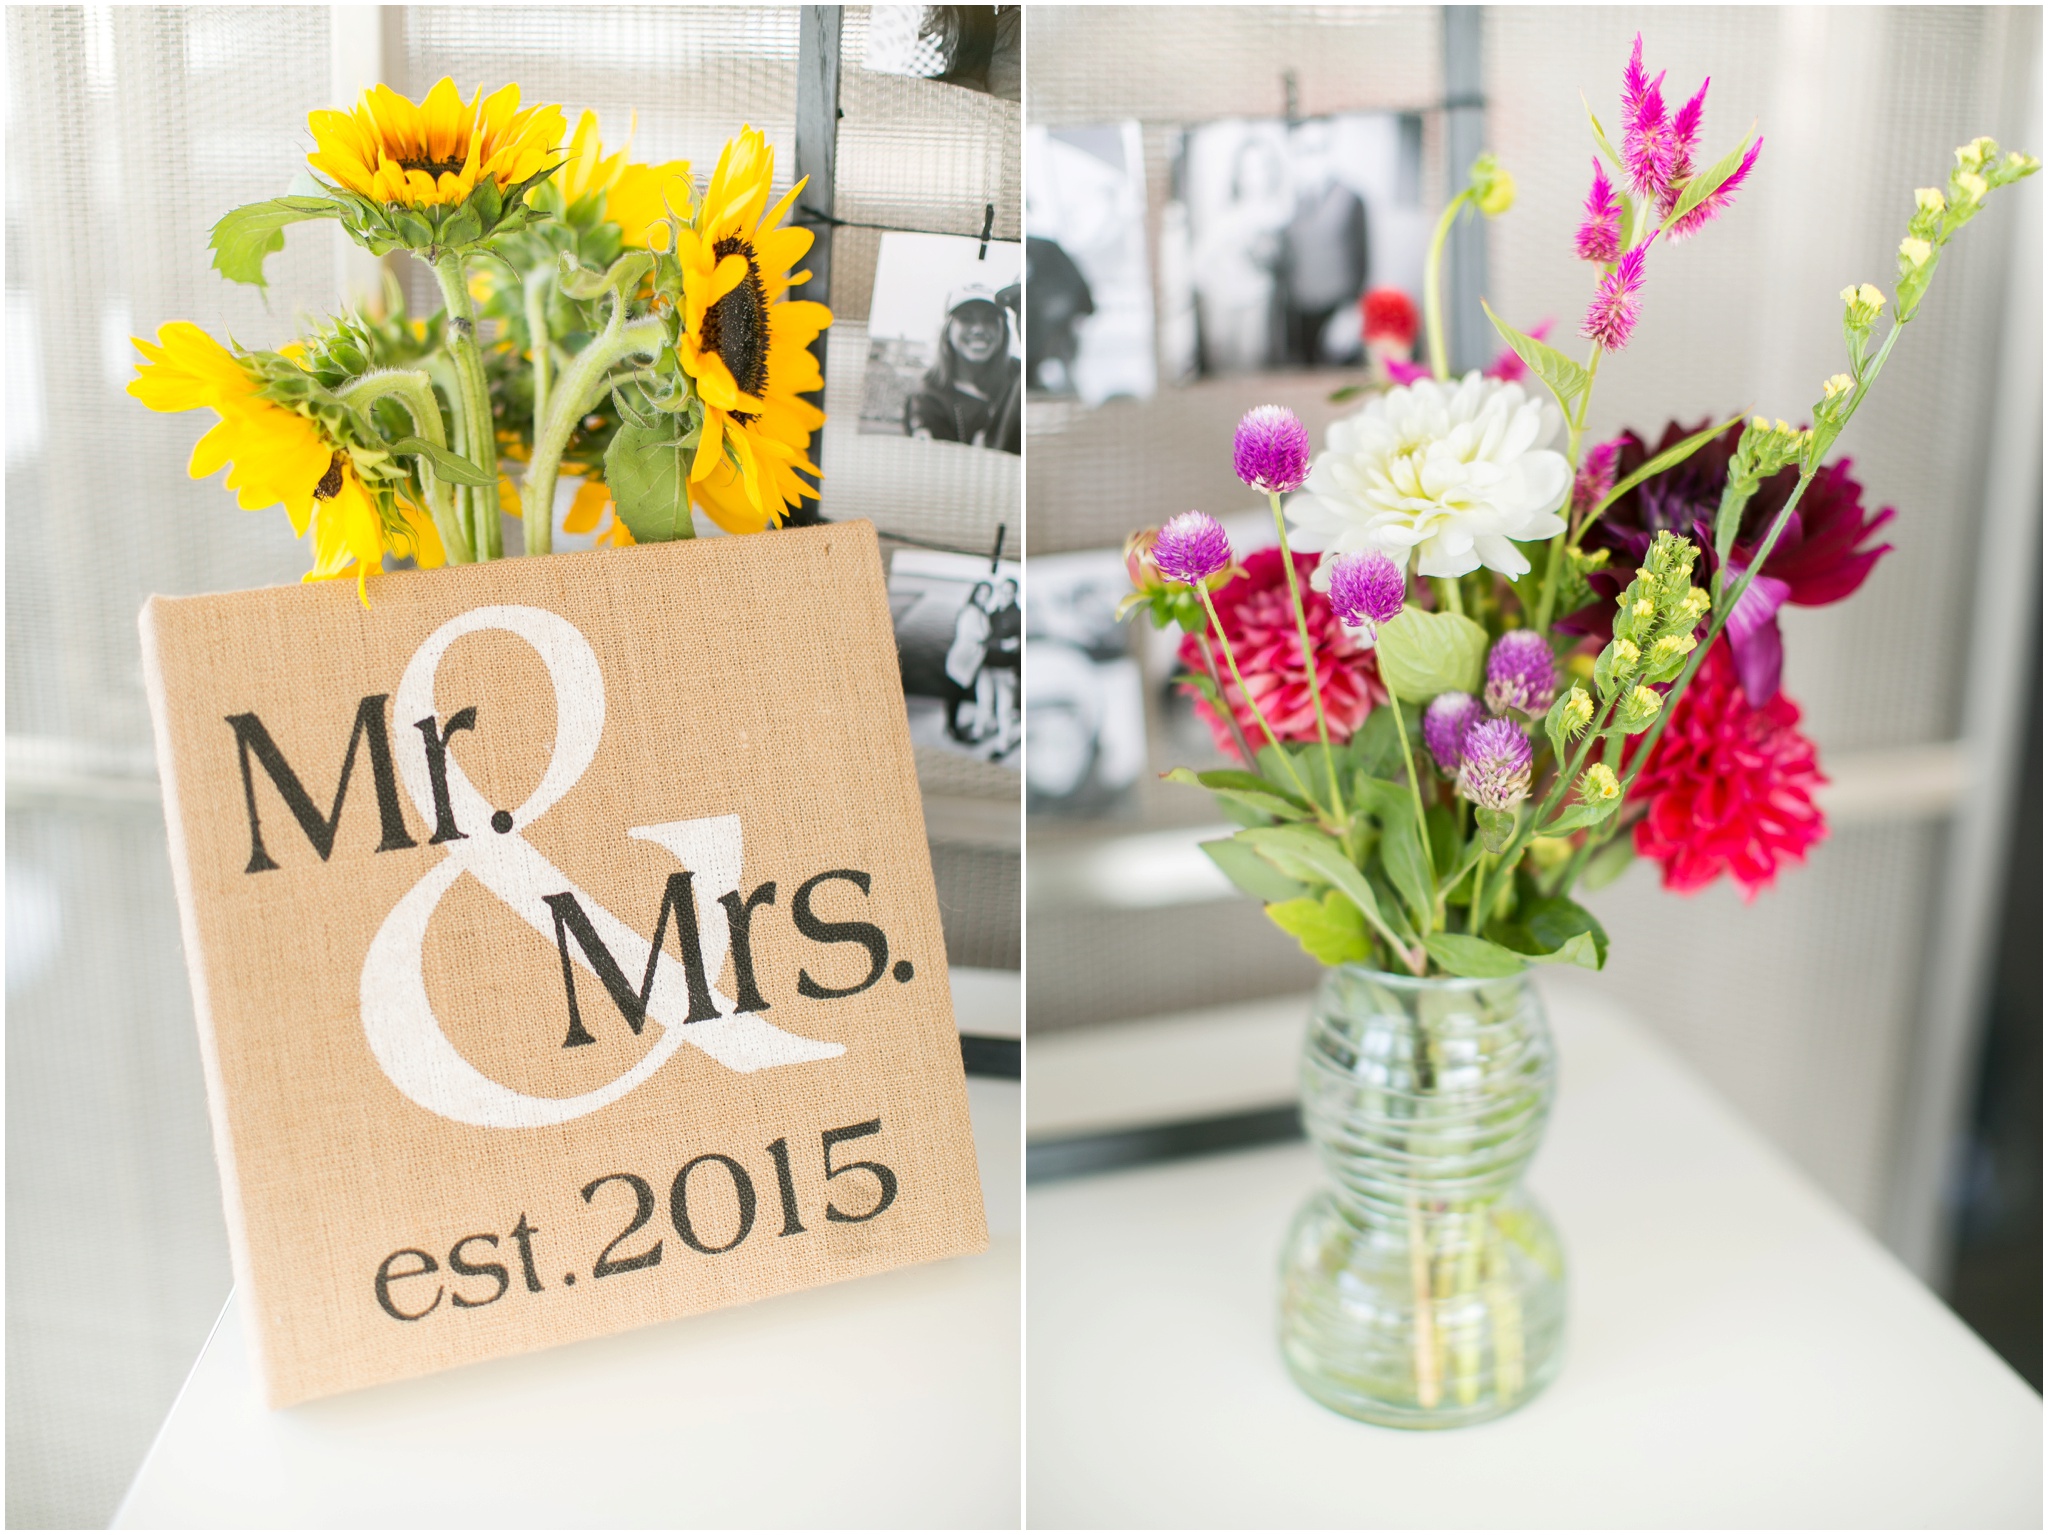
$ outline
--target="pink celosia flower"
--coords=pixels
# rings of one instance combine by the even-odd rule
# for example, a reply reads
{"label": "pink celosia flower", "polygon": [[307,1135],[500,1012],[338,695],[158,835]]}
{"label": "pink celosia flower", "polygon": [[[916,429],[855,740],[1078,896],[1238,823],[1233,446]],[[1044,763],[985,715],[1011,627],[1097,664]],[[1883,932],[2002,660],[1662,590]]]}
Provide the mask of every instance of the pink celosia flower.
{"label": "pink celosia flower", "polygon": [[1644,197],[1660,197],[1671,177],[1676,157],[1676,147],[1661,90],[1664,73],[1650,80],[1642,62],[1642,38],[1637,34],[1624,81],[1624,133],[1622,153],[1633,191]]}
{"label": "pink celosia flower", "polygon": [[1577,253],[1581,259],[1604,265],[1618,261],[1620,253],[1619,204],[1614,188],[1605,175],[1604,168],[1596,155],[1593,161],[1595,175],[1585,206],[1586,216],[1577,233],[1576,242]]}
{"label": "pink celosia flower", "polygon": [[1670,126],[1670,162],[1664,184],[1658,193],[1659,213],[1667,216],[1682,193],[1684,184],[1694,172],[1694,156],[1698,144],[1704,101],[1712,77],[1706,77],[1696,93],[1675,113]]}
{"label": "pink celosia flower", "polygon": [[1623,441],[1618,438],[1591,446],[1584,455],[1575,477],[1571,503],[1574,516],[1584,516],[1612,490],[1616,476],[1616,460]]}
{"label": "pink celosia flower", "polygon": [[[1244,557],[1241,574],[1215,591],[1216,612],[1248,691],[1282,741],[1308,742],[1318,738],[1314,706],[1278,548],[1263,548]],[[1304,552],[1294,557],[1323,702],[1332,741],[1347,742],[1387,694],[1379,681],[1374,653],[1344,626],[1325,596],[1308,585],[1318,557]],[[1218,655],[1223,695],[1246,739],[1256,748],[1266,743],[1254,712],[1234,681]],[[1229,724],[1202,698],[1195,705],[1225,754],[1238,755]],[[1183,637],[1179,657],[1188,668],[1206,674],[1207,666],[1195,635]]]}
{"label": "pink celosia flower", "polygon": [[1607,351],[1617,352],[1626,346],[1640,313],[1639,292],[1643,282],[1643,272],[1647,246],[1637,246],[1624,254],[1615,270],[1602,278],[1598,291],[1581,328],[1581,335],[1598,343]]}
{"label": "pink celosia flower", "polygon": [[1664,230],[1665,236],[1672,241],[1681,240],[1693,234],[1724,210],[1757,161],[1763,140],[1760,135],[1743,159],[1725,181],[1683,216]]}
{"label": "pink celosia flower", "polygon": [[1407,362],[1397,358],[1389,357],[1385,360],[1389,376],[1397,386],[1405,386],[1434,376],[1431,368],[1425,364]]}

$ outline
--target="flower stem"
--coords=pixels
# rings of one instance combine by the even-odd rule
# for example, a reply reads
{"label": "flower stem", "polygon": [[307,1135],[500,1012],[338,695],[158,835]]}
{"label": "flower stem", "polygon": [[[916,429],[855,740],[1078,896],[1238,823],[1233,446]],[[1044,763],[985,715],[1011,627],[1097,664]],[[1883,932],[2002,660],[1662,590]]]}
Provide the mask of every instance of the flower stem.
{"label": "flower stem", "polygon": [[1434,1409],[1440,1400],[1429,1241],[1426,1224],[1416,1195],[1410,1191],[1407,1197],[1411,1277],[1415,1307],[1414,1362],[1418,1402],[1425,1409]]}
{"label": "flower stem", "polygon": [[[1420,789],[1414,754],[1405,730],[1405,723],[1398,698],[1389,690],[1388,707],[1392,710],[1415,811],[1417,831],[1425,863],[1433,889],[1435,882],[1435,869],[1427,822]],[[1442,922],[1441,899],[1440,895],[1434,904],[1438,909],[1435,913],[1437,921]]]}
{"label": "flower stem", "polygon": [[1442,256],[1448,234],[1458,213],[1472,195],[1468,186],[1449,201],[1434,230],[1426,256],[1424,279],[1424,304],[1425,326],[1432,373],[1440,382],[1449,378],[1449,368],[1442,320],[1441,283]]}
{"label": "flower stem", "polygon": [[1248,769],[1256,769],[1256,755],[1251,749],[1238,722],[1234,711],[1229,706],[1220,671],[1217,665],[1214,652],[1206,634],[1198,634],[1196,638],[1211,680],[1216,686],[1222,713],[1241,757]]}
{"label": "flower stem", "polygon": [[1482,901],[1489,871],[1489,855],[1482,845],[1477,863],[1468,917],[1468,933],[1476,937],[1480,934]]}
{"label": "flower stem", "polygon": [[552,392],[547,420],[536,432],[534,450],[521,494],[527,553],[551,553],[554,493],[563,452],[580,419],[599,402],[610,385],[609,370],[630,356],[655,356],[667,339],[663,322],[653,315],[626,324],[624,300],[616,297],[605,330],[578,354]]}
{"label": "flower stem", "polygon": [[533,434],[538,442],[546,418],[551,375],[552,345],[546,318],[547,283],[553,278],[553,268],[543,263],[525,274],[522,285],[525,315],[528,327],[533,373]]}
{"label": "flower stem", "polygon": [[[407,410],[419,435],[437,448],[447,448],[440,410],[428,375],[422,371],[381,370],[361,376],[341,391],[339,397],[353,409],[365,413],[378,398],[396,398]],[[449,563],[471,563],[475,559],[467,537],[457,517],[450,485],[435,475],[431,462],[422,457],[417,465],[429,505],[429,511]]]}
{"label": "flower stem", "polygon": [[[1205,584],[1198,582],[1194,586],[1208,616],[1210,626],[1218,638],[1232,677],[1253,713],[1255,718],[1292,778],[1302,798],[1323,817],[1324,813],[1302,778],[1291,756],[1281,744],[1254,697],[1246,687],[1234,657],[1234,652],[1215,609],[1212,596]],[[1232,712],[1226,695],[1223,701],[1227,712]]]}
{"label": "flower stem", "polygon": [[1341,823],[1347,819],[1342,791],[1331,745],[1327,719],[1320,695],[1318,661],[1309,636],[1303,601],[1287,538],[1285,520],[1278,492],[1268,491],[1268,497],[1276,527],[1284,572],[1290,596],[1327,773],[1335,818]]}
{"label": "flower stem", "polygon": [[[458,421],[462,436],[461,453],[479,470],[494,477],[497,473],[497,455],[487,382],[476,338],[475,314],[462,258],[452,253],[443,255],[432,265],[449,317],[446,330],[448,348],[458,382]],[[475,550],[479,560],[502,557],[502,524],[494,487],[466,488]]]}

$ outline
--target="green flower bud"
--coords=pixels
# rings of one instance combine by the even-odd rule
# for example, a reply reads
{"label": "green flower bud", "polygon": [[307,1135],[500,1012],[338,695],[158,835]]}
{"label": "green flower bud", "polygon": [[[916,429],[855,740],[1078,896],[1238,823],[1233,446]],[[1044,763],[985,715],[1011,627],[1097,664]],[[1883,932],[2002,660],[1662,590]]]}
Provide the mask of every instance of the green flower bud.
{"label": "green flower bud", "polygon": [[1594,682],[1602,698],[1610,697],[1634,676],[1639,666],[1641,657],[1639,648],[1627,638],[1616,638],[1602,651],[1595,664]]}
{"label": "green flower bud", "polygon": [[1626,695],[1617,708],[1615,716],[1615,723],[1628,734],[1637,734],[1647,729],[1658,717],[1663,707],[1663,697],[1650,687],[1639,685]]}
{"label": "green flower bud", "polygon": [[1925,266],[1932,255],[1932,247],[1927,240],[1910,236],[1902,240],[1898,248],[1902,273],[1916,271]]}
{"label": "green flower bud", "polygon": [[1612,803],[1620,797],[1621,789],[1613,770],[1604,763],[1595,763],[1587,769],[1581,777],[1579,786],[1580,798],[1585,804],[1597,806]]}
{"label": "green flower bud", "polygon": [[1683,630],[1689,639],[1690,632],[1706,614],[1711,605],[1711,597],[1705,589],[1689,586],[1685,595],[1670,615],[1673,630]]}
{"label": "green flower bud", "polygon": [[1591,722],[1594,712],[1594,707],[1591,697],[1581,688],[1575,684],[1566,697],[1561,714],[1566,739],[1576,739]]}
{"label": "green flower bud", "polygon": [[1470,173],[1470,189],[1482,213],[1488,217],[1497,217],[1512,209],[1517,189],[1514,180],[1491,152],[1480,154],[1473,163]]}
{"label": "green flower bud", "polygon": [[1651,647],[1645,667],[1644,676],[1646,681],[1654,683],[1674,680],[1683,668],[1685,659],[1697,646],[1697,637],[1690,632],[1673,632],[1660,637]]}

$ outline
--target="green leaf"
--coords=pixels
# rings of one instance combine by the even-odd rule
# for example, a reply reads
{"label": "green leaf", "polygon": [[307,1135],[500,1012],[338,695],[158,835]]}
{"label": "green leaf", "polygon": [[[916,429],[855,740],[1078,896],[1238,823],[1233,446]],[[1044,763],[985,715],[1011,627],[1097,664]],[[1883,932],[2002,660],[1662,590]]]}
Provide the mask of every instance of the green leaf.
{"label": "green leaf", "polygon": [[1622,834],[1616,836],[1593,855],[1583,870],[1581,882],[1588,891],[1599,890],[1612,883],[1624,873],[1635,857],[1632,835]]}
{"label": "green leaf", "polygon": [[1257,762],[1269,792],[1277,786],[1290,795],[1295,795],[1296,773],[1310,796],[1327,808],[1334,802],[1330,780],[1330,764],[1333,760],[1340,775],[1349,761],[1348,748],[1333,744],[1327,757],[1320,742],[1284,743],[1277,748],[1270,743],[1257,751]]}
{"label": "green leaf", "polygon": [[1372,956],[1372,944],[1363,915],[1351,901],[1332,889],[1320,901],[1306,896],[1270,904],[1265,908],[1268,918],[1284,931],[1295,937],[1305,952],[1322,964],[1332,966],[1365,961]]}
{"label": "green leaf", "polygon": [[1307,895],[1310,888],[1279,873],[1272,863],[1246,844],[1227,838],[1203,842],[1198,844],[1223,873],[1241,890],[1264,901],[1284,901]]}
{"label": "green leaf", "polygon": [[1562,808],[1552,821],[1542,828],[1541,835],[1555,836],[1606,820],[1620,806],[1618,800],[1592,806],[1583,802],[1574,802]]}
{"label": "green leaf", "polygon": [[1487,632],[1468,617],[1444,612],[1428,612],[1410,605],[1380,629],[1377,645],[1378,667],[1382,680],[1397,697],[1416,703],[1426,703],[1445,691],[1477,692],[1482,674],[1487,646]]}
{"label": "green leaf", "polygon": [[[1170,781],[1206,788],[1223,800],[1239,803],[1267,817],[1285,820],[1299,820],[1313,813],[1294,795],[1277,792],[1264,780],[1252,774],[1227,770],[1200,774],[1183,767],[1174,769],[1164,776]],[[1210,782],[1219,779],[1227,782]]]}
{"label": "green leaf", "polygon": [[1445,971],[1453,975],[1482,979],[1503,978],[1518,974],[1527,968],[1527,961],[1519,955],[1488,940],[1467,935],[1440,933],[1429,936],[1423,941],[1428,954]]}
{"label": "green leaf", "polygon": [[1609,941],[1603,927],[1589,912],[1562,895],[1525,900],[1514,921],[1493,922],[1486,929],[1487,936],[1502,947],[1539,962],[1575,964],[1593,970],[1603,969]]}
{"label": "green leaf", "polygon": [[1393,886],[1399,891],[1420,930],[1427,931],[1434,917],[1435,883],[1430,871],[1421,834],[1416,824],[1413,805],[1404,798],[1398,811],[1383,818],[1384,832],[1379,851],[1381,864]]}
{"label": "green leaf", "polygon": [[1559,693],[1545,716],[1544,728],[1560,772],[1567,763],[1570,743],[1566,735],[1566,714],[1572,695],[1572,689],[1568,687]]}
{"label": "green leaf", "polygon": [[1612,146],[1604,129],[1582,92],[1582,103],[1585,107],[1587,117],[1599,148],[1616,171],[1626,175],[1626,170],[1620,157]]}
{"label": "green leaf", "polygon": [[215,223],[209,241],[214,267],[229,281],[267,287],[262,265],[267,255],[283,248],[285,226],[314,219],[341,217],[346,209],[340,204],[325,197],[289,196],[238,207]]}
{"label": "green leaf", "polygon": [[621,517],[637,543],[658,543],[694,537],[687,483],[691,453],[677,437],[673,424],[652,428],[621,424],[605,452],[605,480]]}
{"label": "green leaf", "polygon": [[1327,397],[1330,403],[1343,403],[1370,392],[1372,386],[1368,384],[1355,384],[1337,388]]}
{"label": "green leaf", "polygon": [[1596,504],[1586,520],[1587,527],[1600,516],[1616,501],[1644,481],[1682,462],[1730,427],[1742,423],[1747,412],[1739,412],[1725,420],[1694,434],[1649,460],[1621,480]]}
{"label": "green leaf", "polygon": [[1588,388],[1590,377],[1585,368],[1548,344],[1521,332],[1500,319],[1482,299],[1482,306],[1496,329],[1518,355],[1547,385],[1568,417],[1572,415],[1572,403]]}
{"label": "green leaf", "polygon": [[1488,853],[1497,855],[1503,852],[1512,840],[1515,833],[1519,810],[1499,810],[1481,806],[1474,806],[1474,817],[1483,845]]}
{"label": "green leaf", "polygon": [[461,456],[417,436],[406,436],[388,442],[389,449],[396,453],[417,455],[428,460],[438,477],[447,482],[477,487],[496,486],[497,475],[479,469]]}
{"label": "green leaf", "polygon": [[1412,816],[1409,792],[1405,786],[1389,779],[1360,773],[1353,777],[1353,800],[1358,807],[1384,822],[1398,816]]}
{"label": "green leaf", "polygon": [[1434,867],[1446,874],[1457,867],[1459,859],[1459,834],[1456,814],[1449,806],[1431,805],[1426,812],[1430,845]]}
{"label": "green leaf", "polygon": [[1747,151],[1755,133],[1755,123],[1737,147],[1708,169],[1689,178],[1676,204],[1662,226],[1668,228],[1677,223],[1722,185],[1735,171]]}
{"label": "green leaf", "polygon": [[1391,703],[1374,709],[1348,746],[1354,760],[1365,773],[1379,778],[1406,782],[1400,732],[1396,727],[1394,709],[1400,708],[1409,742],[1413,744],[1421,741],[1421,709],[1413,704]]}
{"label": "green leaf", "polygon": [[[1324,834],[1299,826],[1250,829],[1238,835],[1263,853],[1275,853],[1348,896],[1367,916],[1378,917],[1381,909],[1363,873],[1351,863],[1337,844]],[[1277,865],[1287,872],[1285,863]]]}
{"label": "green leaf", "polygon": [[578,265],[570,252],[563,251],[558,259],[557,282],[564,295],[574,300],[589,301],[614,290],[628,297],[637,290],[641,282],[654,265],[654,257],[646,251],[633,251],[622,255],[600,274]]}

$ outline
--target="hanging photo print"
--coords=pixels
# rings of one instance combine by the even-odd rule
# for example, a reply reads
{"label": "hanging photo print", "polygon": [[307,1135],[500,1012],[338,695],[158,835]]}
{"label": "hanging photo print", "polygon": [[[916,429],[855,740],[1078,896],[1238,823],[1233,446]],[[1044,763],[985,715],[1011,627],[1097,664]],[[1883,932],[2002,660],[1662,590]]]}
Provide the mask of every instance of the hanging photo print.
{"label": "hanging photo print", "polygon": [[1174,195],[1163,220],[1162,272],[1173,279],[1163,307],[1192,321],[1170,330],[1169,369],[1178,377],[1353,366],[1365,358],[1365,295],[1390,291],[1418,302],[1431,219],[1421,200],[1421,118],[1382,112],[1294,122],[1225,120],[1190,129],[1180,136],[1174,160]]}
{"label": "hanging photo print", "polygon": [[934,80],[984,92],[1012,102],[1021,100],[1021,6],[937,6],[895,5],[871,7],[864,66],[870,71]]}
{"label": "hanging photo print", "polygon": [[1090,407],[1114,397],[1150,398],[1156,389],[1152,292],[1145,246],[1146,203],[1141,132],[1136,121],[1117,124],[1027,131],[1026,211],[1031,302],[1027,319],[1027,369],[1032,391],[1077,396]]}
{"label": "hanging photo print", "polygon": [[891,231],[881,237],[869,323],[869,355],[864,381],[860,426],[862,434],[914,437],[1021,453],[1021,248],[1017,243]]}
{"label": "hanging photo print", "polygon": [[889,595],[913,744],[940,748],[1014,766],[1022,737],[1020,697],[1023,621],[1020,603],[1020,566],[1014,562],[945,552],[903,549],[892,556]]}
{"label": "hanging photo print", "polygon": [[1118,619],[1118,602],[1131,586],[1127,568],[1119,551],[1100,550],[1033,558],[1026,730],[1029,743],[1026,766],[1027,808],[1033,814],[1097,816],[1119,807],[1144,771],[1147,761],[1144,686],[1140,665],[1130,652],[1130,628]]}

